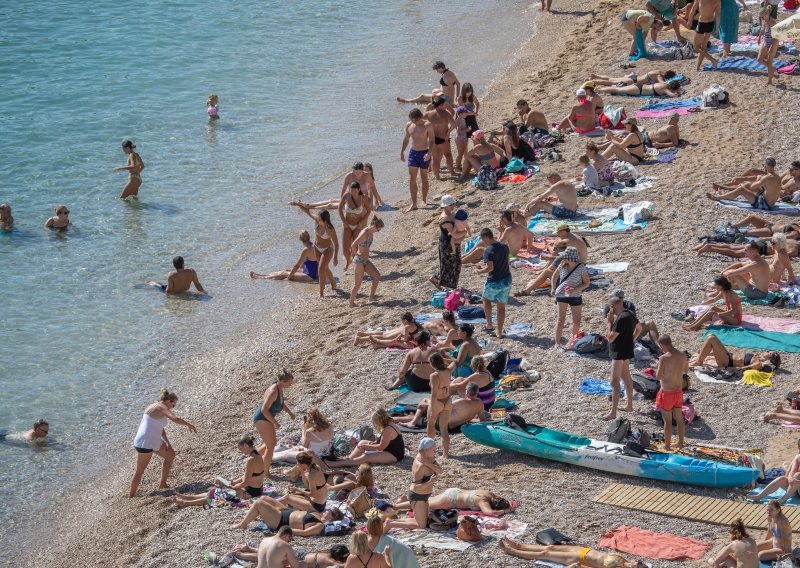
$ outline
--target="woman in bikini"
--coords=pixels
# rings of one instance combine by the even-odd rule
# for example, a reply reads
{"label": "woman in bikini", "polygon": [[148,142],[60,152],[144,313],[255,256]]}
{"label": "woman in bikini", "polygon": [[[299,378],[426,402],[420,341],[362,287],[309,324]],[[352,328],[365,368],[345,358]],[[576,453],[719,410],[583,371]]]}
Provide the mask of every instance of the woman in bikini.
{"label": "woman in bikini", "polygon": [[366,533],[361,531],[356,531],[351,537],[349,547],[350,553],[344,565],[344,568],[392,568],[391,553],[389,546],[386,546],[381,553],[377,553],[370,547],[368,537]]}
{"label": "woman in bikini", "polygon": [[397,388],[405,383],[411,392],[431,392],[430,378],[433,368],[430,363],[430,358],[432,354],[437,352],[437,348],[431,346],[430,335],[427,331],[423,331],[417,337],[417,346],[406,354],[403,363],[398,371],[398,376],[394,383],[387,389],[390,390]]}
{"label": "woman in bikini", "polygon": [[623,86],[615,86],[599,87],[598,91],[604,94],[632,96],[662,97],[669,98],[675,98],[681,95],[681,88],[680,82],[674,80],[667,82],[661,82],[650,84],[635,84]]}
{"label": "woman in bikini", "polygon": [[427,416],[427,435],[431,438],[435,438],[437,423],[442,436],[443,458],[447,459],[449,451],[449,425],[452,408],[452,401],[449,390],[452,374],[441,354],[433,353],[430,357],[430,365],[434,368],[430,376],[430,387],[431,393]]}
{"label": "woman in bikini", "polygon": [[580,566],[588,568],[646,568],[646,564],[640,561],[634,561],[626,560],[622,555],[614,553],[608,554],[585,547],[569,545],[533,545],[520,543],[504,537],[499,544],[499,548],[504,552],[509,555],[528,560],[540,560],[570,566]]}
{"label": "woman in bikini", "polygon": [[689,367],[697,367],[710,366],[705,362],[709,356],[713,357],[715,367],[720,368],[725,368],[741,370],[753,369],[763,371],[773,371],[781,366],[781,357],[776,351],[759,353],[745,352],[729,352],[715,334],[709,333],[705,338],[700,351],[691,357],[689,363]]}
{"label": "woman in bikini", "polygon": [[410,312],[405,312],[401,318],[402,324],[402,328],[398,333],[395,329],[389,332],[357,332],[355,346],[365,341],[369,342],[373,348],[377,349],[391,347],[402,349],[413,349],[418,343],[418,337],[423,331],[422,326],[417,323]]}
{"label": "woman in bikini", "polygon": [[377,210],[382,207],[384,204],[377,190],[373,167],[371,163],[364,163],[364,171],[369,183],[368,184],[370,188],[369,194],[371,198],[371,206],[373,211]]}
{"label": "woman in bikini", "polygon": [[485,358],[481,356],[472,357],[471,368],[473,372],[469,376],[458,378],[452,381],[449,387],[450,394],[458,394],[464,396],[468,384],[474,382],[478,387],[478,391],[477,396],[484,405],[485,410],[489,410],[494,404],[496,397],[495,381],[493,376],[486,370],[487,362]]}
{"label": "woman in bikini", "polygon": [[730,543],[719,551],[715,557],[710,561],[711,568],[759,568],[759,563],[758,552],[756,543],[748,534],[746,530],[742,519],[739,518],[729,526]]}
{"label": "woman in bikini", "polygon": [[797,240],[800,239],[800,223],[795,222],[785,223],[770,223],[763,218],[755,215],[748,215],[739,222],[730,225],[731,228],[740,229],[744,229],[740,231],[744,236],[759,237],[770,237],[775,233],[782,233],[789,239]]}
{"label": "woman in bikini", "polygon": [[[309,451],[317,458],[325,458],[331,456],[334,432],[330,422],[317,408],[312,407],[306,411],[303,423],[303,427],[299,445],[290,448],[273,454],[273,462],[295,462],[298,454],[305,451]],[[295,472],[290,472],[290,477]]]}
{"label": "woman in bikini", "polygon": [[494,169],[500,168],[500,164],[498,156],[504,156],[504,150],[497,145],[489,142],[482,130],[476,130],[472,135],[473,147],[464,156],[462,166],[462,178],[466,178],[473,169],[477,173],[483,165],[487,165]]}
{"label": "woman in bikini", "polygon": [[606,134],[606,143],[600,146],[605,148],[601,154],[607,159],[615,158],[636,165],[644,161],[644,154],[645,148],[644,141],[644,137],[639,130],[636,119],[632,118],[628,118],[623,121],[627,135],[620,139],[607,131]]}
{"label": "woman in bikini", "polygon": [[[353,490],[360,487],[364,487],[371,492],[375,489],[375,484],[373,471],[371,465],[365,463],[360,465],[354,474],[344,470],[330,470],[325,474],[328,476],[329,492],[337,493],[344,492],[348,494]],[[337,495],[338,500],[343,500]]]}
{"label": "woman in bikini", "polygon": [[243,519],[230,528],[245,529],[259,517],[271,531],[276,531],[283,526],[290,526],[293,536],[308,537],[322,535],[325,527],[325,523],[340,520],[345,516],[339,508],[333,508],[322,512],[297,510],[287,506],[279,501],[268,496],[263,496],[254,502]]}
{"label": "woman in bikini", "polygon": [[774,4],[767,2],[761,4],[765,6],[760,12],[761,24],[759,35],[759,42],[763,34],[763,42],[760,46],[757,58],[760,63],[768,68],[768,78],[767,85],[771,85],[776,71],[773,62],[778,48],[781,42],[772,38],[771,30],[777,21],[778,13],[778,4]]}
{"label": "woman in bikini", "polygon": [[792,528],[790,523],[782,511],[781,505],[777,500],[773,500],[768,503],[767,509],[768,523],[768,527],[763,541],[757,542],[759,562],[768,562],[776,560],[785,554],[791,553],[792,549]]}
{"label": "woman in bikini", "polygon": [[60,205],[54,208],[55,215],[47,219],[43,227],[59,231],[66,231],[68,227],[72,224],[69,218],[69,209],[64,205]]}
{"label": "woman in bikini", "polygon": [[469,376],[472,372],[471,364],[473,357],[481,355],[482,349],[480,345],[474,337],[474,325],[464,323],[459,326],[459,334],[458,338],[461,342],[457,346],[450,354],[453,360],[449,365],[450,370],[455,378]]}
{"label": "woman in bikini", "polygon": [[418,452],[412,465],[412,482],[407,495],[410,506],[414,514],[414,518],[407,518],[391,519],[385,522],[383,530],[388,531],[394,528],[405,529],[426,529],[428,525],[429,500],[434,486],[439,476],[443,475],[443,468],[436,463],[436,441],[430,437],[423,437],[419,443]]}
{"label": "woman in bikini", "polygon": [[571,109],[568,115],[558,126],[558,131],[563,131],[572,130],[580,134],[586,134],[596,130],[596,122],[594,106],[588,98],[585,89],[581,88],[576,91],[576,97],[578,101]]}
{"label": "woman in bikini", "polygon": [[[308,232],[304,230],[299,233],[299,238],[303,245],[303,248],[297,261],[291,269],[286,269],[268,274],[261,274],[250,271],[250,277],[254,279],[265,279],[286,280],[300,282],[314,282],[318,280],[318,266],[317,255]],[[302,266],[302,272],[298,272]]]}
{"label": "woman in bikini", "polygon": [[288,494],[278,499],[278,501],[295,509],[306,511],[314,510],[320,513],[324,511],[327,501],[328,484],[326,476],[314,462],[313,454],[309,452],[301,452],[296,455],[297,466],[301,480],[306,489],[300,489],[292,485],[288,485]]}
{"label": "woman in bikini", "polygon": [[363,463],[389,465],[402,461],[405,455],[405,448],[402,436],[393,419],[385,409],[380,409],[372,415],[372,425],[379,434],[379,438],[375,443],[364,439],[358,443],[347,459],[332,462],[334,466],[345,467],[359,466]]}
{"label": "woman in bikini", "polygon": [[120,196],[121,199],[125,199],[130,196],[138,196],[138,192],[142,182],[141,173],[145,167],[142,159],[139,154],[134,151],[136,147],[134,143],[130,140],[125,140],[122,144],[122,150],[128,156],[127,165],[114,167],[111,171],[127,171],[129,175],[127,182]]}
{"label": "woman in bikini", "polygon": [[377,288],[380,282],[381,276],[378,270],[369,258],[369,253],[374,237],[384,226],[384,222],[375,215],[371,221],[369,226],[361,230],[351,247],[351,251],[353,254],[352,261],[355,266],[354,282],[350,297],[349,307],[357,307],[355,302],[361,287],[365,273],[371,278],[371,285],[369,299],[370,302],[374,301]]}
{"label": "woman in bikini", "polygon": [[[488,490],[465,490],[458,488],[448,488],[443,493],[430,497],[428,506],[432,509],[456,509],[462,511],[474,511],[493,516],[501,516],[513,510],[510,501]],[[407,510],[410,506],[407,498],[403,497],[392,505],[398,510]]]}
{"label": "woman in bikini", "polygon": [[[239,499],[249,499],[259,497],[263,494],[264,475],[263,460],[261,456],[255,448],[254,438],[250,436],[245,436],[238,441],[238,450],[247,457],[243,476],[232,480],[223,487],[234,489]],[[177,492],[170,498],[175,504],[182,508],[193,506],[201,507],[207,504],[208,493],[192,494],[184,494]]]}
{"label": "woman in bikini", "polygon": [[346,260],[345,271],[349,268],[352,258],[352,243],[355,238],[365,227],[369,216],[371,212],[370,199],[362,190],[360,182],[352,181],[349,186],[349,190],[342,195],[338,208],[339,215],[343,223],[342,236],[342,240],[343,252]]}
{"label": "woman in bikini", "polygon": [[262,439],[262,443],[258,450],[264,461],[264,470],[268,477],[276,442],[276,431],[280,426],[277,420],[277,415],[282,411],[286,412],[293,421],[296,417],[285,403],[284,390],[292,385],[294,379],[293,375],[284,369],[278,377],[277,381],[266,389],[261,403],[256,409],[252,418],[255,427]]}
{"label": "woman in bikini", "polygon": [[[446,346],[452,348],[456,345],[452,342],[456,340],[459,332],[458,327],[455,322],[455,316],[453,312],[447,309],[443,310],[441,319],[434,319],[423,322],[423,328],[431,335],[432,343],[435,342],[438,346],[442,347]],[[444,339],[438,339],[444,336]]]}
{"label": "woman in bikini", "polygon": [[[724,324],[734,326],[740,326],[742,322],[742,317],[741,298],[736,294],[730,281],[725,276],[719,276],[713,281],[706,299],[701,304],[710,307],[707,311],[691,323],[683,326],[686,331],[697,331],[707,323],[718,319]],[[724,306],[719,306],[715,304],[720,299],[724,300]]]}
{"label": "woman in bikini", "polygon": [[316,222],[314,247],[318,264],[319,292],[320,297],[324,297],[324,288],[326,283],[330,281],[332,293],[336,290],[335,279],[329,266],[332,258],[334,267],[338,265],[339,242],[336,232],[331,222],[330,213],[326,210],[316,214],[311,212],[308,205],[301,202],[293,202],[289,204],[297,207]]}
{"label": "woman in bikini", "polygon": [[677,75],[674,70],[669,70],[663,71],[659,70],[653,70],[640,74],[635,71],[624,77],[614,77],[591,74],[589,78],[599,86],[612,86],[621,87],[638,84],[645,85],[651,85],[668,81]]}

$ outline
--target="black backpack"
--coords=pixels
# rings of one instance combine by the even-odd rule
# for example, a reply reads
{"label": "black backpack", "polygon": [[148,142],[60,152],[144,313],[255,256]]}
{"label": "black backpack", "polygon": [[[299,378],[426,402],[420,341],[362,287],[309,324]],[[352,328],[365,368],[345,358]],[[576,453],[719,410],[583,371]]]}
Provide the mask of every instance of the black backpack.
{"label": "black backpack", "polygon": [[487,365],[486,369],[492,376],[496,380],[498,380],[504,372],[509,359],[509,355],[507,351],[501,348],[493,356],[491,360]]}
{"label": "black backpack", "polygon": [[606,433],[607,441],[618,444],[624,442],[630,430],[630,423],[628,419],[624,418],[616,418],[611,424]]}
{"label": "black backpack", "polygon": [[601,335],[593,333],[587,333],[587,334],[575,340],[572,347],[574,352],[581,354],[594,354],[600,356],[608,356],[608,351],[609,345],[607,339]]}
{"label": "black backpack", "polygon": [[646,375],[638,373],[631,373],[631,376],[634,390],[642,394],[647,399],[654,400],[656,397],[660,387],[659,381]]}

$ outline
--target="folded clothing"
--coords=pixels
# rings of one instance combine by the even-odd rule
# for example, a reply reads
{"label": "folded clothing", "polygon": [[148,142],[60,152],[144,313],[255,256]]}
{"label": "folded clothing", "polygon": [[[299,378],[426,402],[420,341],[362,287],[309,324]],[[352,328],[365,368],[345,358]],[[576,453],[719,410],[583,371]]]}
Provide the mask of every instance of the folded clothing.
{"label": "folded clothing", "polygon": [[622,525],[606,532],[598,541],[597,546],[655,559],[676,560],[698,559],[702,558],[711,546],[711,542],[705,542],[666,533],[659,533],[634,527]]}

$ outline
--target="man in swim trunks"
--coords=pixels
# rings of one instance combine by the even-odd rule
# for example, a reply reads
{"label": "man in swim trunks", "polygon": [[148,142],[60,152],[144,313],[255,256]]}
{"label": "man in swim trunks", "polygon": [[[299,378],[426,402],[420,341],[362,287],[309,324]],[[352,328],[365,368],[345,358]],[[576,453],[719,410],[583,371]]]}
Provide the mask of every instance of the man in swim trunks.
{"label": "man in swim trunks", "polygon": [[549,125],[544,114],[540,111],[531,109],[526,100],[521,99],[516,102],[516,108],[520,118],[519,133],[521,134],[529,130],[534,133],[545,134],[549,134]]}
{"label": "man in swim trunks", "polygon": [[434,133],[434,145],[431,153],[432,165],[432,169],[434,176],[437,180],[441,180],[440,171],[440,167],[441,157],[445,158],[449,172],[452,176],[454,166],[450,140],[450,133],[456,126],[453,116],[444,108],[445,100],[443,97],[435,97],[432,102],[432,109],[423,114],[424,119],[430,123],[433,127]]}
{"label": "man in swim trunks", "polygon": [[665,451],[671,451],[672,429],[673,419],[677,427],[678,441],[676,449],[681,449],[684,444],[685,424],[682,413],[683,400],[683,377],[688,371],[688,359],[685,354],[677,350],[672,343],[670,336],[665,334],[659,337],[658,344],[663,353],[658,360],[656,376],[660,383],[660,387],[656,399],[656,407],[660,410],[664,425]]}
{"label": "man in swim trunks", "polygon": [[[478,393],[478,385],[471,382],[467,385],[464,398],[460,398],[452,402],[449,424],[449,429],[455,429],[476,419],[479,421],[485,421],[486,419],[483,402],[477,397]],[[418,404],[415,414],[395,419],[397,423],[404,424],[411,427],[422,427],[426,425],[425,419],[430,402],[430,398],[425,398]]]}
{"label": "man in swim trunks", "polygon": [[11,208],[8,203],[0,204],[0,230],[11,230],[13,226],[14,219],[11,213]]}
{"label": "man in swim trunks", "polygon": [[677,148],[686,143],[680,140],[679,121],[679,115],[673,112],[669,117],[667,125],[660,128],[651,134],[648,134],[649,138],[649,147],[660,149],[670,148],[674,147]]}
{"label": "man in swim trunks", "polygon": [[455,74],[447,68],[447,66],[442,61],[437,61],[433,64],[432,69],[441,75],[439,82],[444,93],[446,102],[452,105],[460,91],[461,84]]}
{"label": "man in swim trunks", "polygon": [[698,22],[694,37],[694,48],[698,55],[696,69],[700,71],[704,57],[707,58],[712,62],[713,67],[716,68],[718,64],[718,60],[707,52],[707,48],[710,35],[714,30],[721,11],[721,0],[696,0],[693,5],[688,15],[687,19],[692,22],[695,18]]}
{"label": "man in swim trunks", "polygon": [[745,197],[754,209],[769,210],[773,208],[780,197],[782,188],[781,177],[775,174],[776,160],[772,157],[766,157],[764,163],[764,175],[760,176],[750,183],[744,183],[733,189],[720,184],[713,184],[713,188],[718,191],[723,190],[727,192],[714,194],[710,192],[705,193],[708,198],[714,200],[736,199],[740,196]]}
{"label": "man in swim trunks", "polygon": [[422,112],[418,109],[413,109],[408,115],[410,120],[405,127],[405,134],[401,151],[401,161],[405,161],[405,151],[410,141],[411,145],[407,162],[412,203],[406,212],[418,209],[417,200],[417,175],[421,175],[422,187],[422,205],[427,207],[427,199],[429,187],[428,178],[429,154],[435,143],[435,137],[433,125],[424,120]]}
{"label": "man in swim trunks", "polygon": [[[525,215],[528,216],[534,215],[540,211],[544,211],[551,214],[558,219],[574,219],[578,215],[577,211],[578,207],[577,195],[575,187],[570,181],[562,180],[561,176],[555,173],[552,173],[546,177],[548,181],[551,185],[545,192],[537,196],[526,205],[525,210]],[[555,198],[556,202],[551,201]]]}
{"label": "man in swim trunks", "polygon": [[289,543],[292,539],[292,530],[289,526],[283,525],[274,536],[263,538],[258,547],[258,559],[257,568],[284,568],[288,566],[292,568],[298,568],[301,564],[300,560]]}
{"label": "man in swim trunks", "polygon": [[747,299],[756,300],[766,298],[771,280],[771,266],[760,254],[760,248],[758,242],[751,242],[746,245],[745,252],[745,257],[750,262],[742,263],[740,267],[726,269],[722,273],[731,283],[735,288],[741,290]]}
{"label": "man in swim trunks", "polygon": [[[522,224],[515,221],[515,212],[510,210],[506,210],[502,212],[499,227],[501,232],[499,241],[508,245],[510,256],[516,256],[522,250],[526,250],[532,245],[535,240],[535,235]],[[462,257],[462,264],[475,263],[482,259],[484,248],[480,242],[471,251]]]}
{"label": "man in swim trunks", "polygon": [[167,284],[164,288],[165,294],[174,294],[186,292],[193,285],[198,292],[205,293],[205,291],[200,283],[195,270],[190,268],[184,268],[184,260],[182,256],[177,256],[173,258],[173,264],[176,270],[169,273],[167,279]]}
{"label": "man in swim trunks", "polygon": [[[487,324],[485,330],[490,332],[494,331],[497,338],[502,338],[505,318],[505,307],[508,302],[512,283],[512,277],[509,264],[509,247],[505,244],[496,240],[490,228],[483,228],[480,234],[480,240],[485,247],[482,264],[477,265],[477,273],[482,274],[488,274],[483,290],[483,305]],[[497,327],[493,327],[492,308],[493,303],[497,304]]]}

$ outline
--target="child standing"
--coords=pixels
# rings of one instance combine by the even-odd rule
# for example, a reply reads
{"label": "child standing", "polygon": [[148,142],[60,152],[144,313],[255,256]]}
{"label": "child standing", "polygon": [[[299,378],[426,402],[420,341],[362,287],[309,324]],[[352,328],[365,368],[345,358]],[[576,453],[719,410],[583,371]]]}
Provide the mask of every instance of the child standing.
{"label": "child standing", "polygon": [[219,119],[219,114],[218,116],[219,108],[219,100],[217,95],[212,92],[209,96],[207,100],[207,113],[212,120]]}

